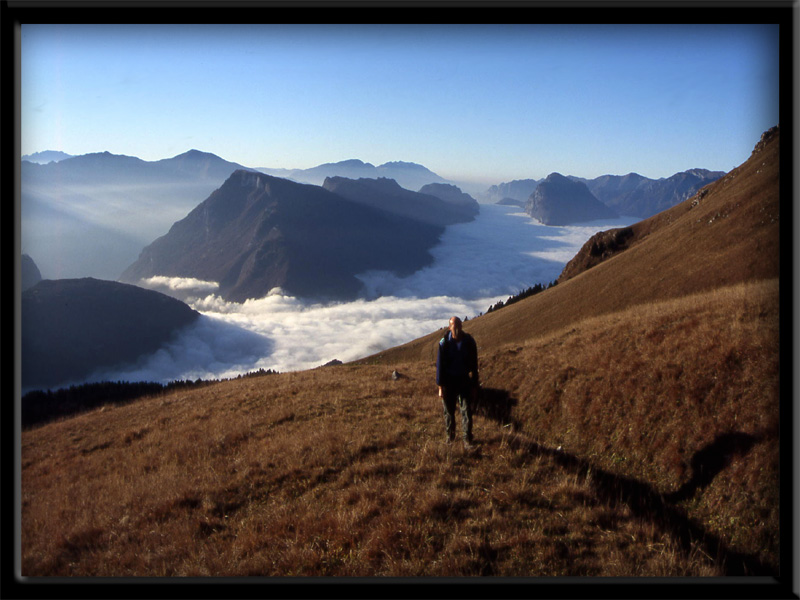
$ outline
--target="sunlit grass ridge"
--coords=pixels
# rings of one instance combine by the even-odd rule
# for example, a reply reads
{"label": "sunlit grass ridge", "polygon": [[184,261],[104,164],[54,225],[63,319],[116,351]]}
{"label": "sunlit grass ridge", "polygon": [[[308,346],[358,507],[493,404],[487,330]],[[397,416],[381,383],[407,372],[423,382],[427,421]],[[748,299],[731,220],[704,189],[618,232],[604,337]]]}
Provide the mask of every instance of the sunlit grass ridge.
{"label": "sunlit grass ridge", "polygon": [[[679,229],[698,219],[696,209],[679,208],[627,250],[547,290],[464,324],[479,344],[483,389],[474,424],[477,451],[444,443],[444,427],[433,377],[433,351],[440,332],[351,364],[227,381],[146,398],[124,406],[109,406],[22,432],[22,574],[106,576],[495,576],[673,576],[776,575],[780,573],[779,382],[779,279],[770,239],[777,238],[777,135],[734,176],[711,186],[699,205],[709,212],[733,197],[741,205],[726,219],[742,232],[748,219],[754,234],[659,272],[649,268],[695,250],[688,241],[676,253],[666,228]],[[765,255],[737,269],[728,259],[746,255],[747,248]],[[726,229],[712,225],[699,243],[709,247]]]}

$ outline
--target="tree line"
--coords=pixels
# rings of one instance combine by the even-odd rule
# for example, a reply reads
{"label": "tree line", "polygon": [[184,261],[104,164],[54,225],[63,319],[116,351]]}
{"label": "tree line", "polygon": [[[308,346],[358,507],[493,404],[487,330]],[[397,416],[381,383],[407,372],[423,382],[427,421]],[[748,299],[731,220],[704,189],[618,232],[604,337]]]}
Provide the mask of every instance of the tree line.
{"label": "tree line", "polygon": [[[173,381],[165,384],[154,382],[105,381],[81,384],[55,390],[37,390],[26,393],[21,400],[21,422],[23,429],[39,425],[61,418],[90,410],[106,404],[123,404],[147,396],[152,396],[183,389],[195,388],[222,381],[218,379],[204,380],[199,378],[195,381],[187,380]],[[262,369],[239,375],[233,379],[261,376],[278,373],[270,369]]]}
{"label": "tree line", "polygon": [[545,286],[544,284],[538,283],[521,291],[517,294],[509,297],[505,302],[499,301],[487,309],[486,314],[488,314],[526,298],[532,296],[557,285],[557,279]]}

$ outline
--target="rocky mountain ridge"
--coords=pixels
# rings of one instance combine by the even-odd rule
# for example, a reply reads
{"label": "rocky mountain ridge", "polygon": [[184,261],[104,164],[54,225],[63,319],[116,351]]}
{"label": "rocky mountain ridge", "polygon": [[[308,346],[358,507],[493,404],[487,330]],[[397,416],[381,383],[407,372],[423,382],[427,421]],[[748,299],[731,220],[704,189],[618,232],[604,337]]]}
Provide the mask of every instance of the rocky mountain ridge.
{"label": "rocky mountain ridge", "polygon": [[342,177],[350,179],[378,179],[383,178],[395,180],[399,185],[408,190],[417,190],[428,183],[449,183],[443,178],[422,165],[413,162],[395,161],[387,162],[377,166],[359,159],[350,159],[342,161],[322,164],[306,169],[272,169],[264,167],[257,169],[267,174],[286,178],[301,183],[307,183],[322,186],[326,178],[333,177]]}
{"label": "rocky mountain ridge", "polygon": [[[583,183],[596,198],[619,215],[646,218],[680,203],[703,187],[723,176],[724,172],[695,168],[675,174],[667,178],[651,179],[635,173],[624,175],[605,175],[592,179],[569,175],[568,179]],[[524,206],[536,189],[545,179],[524,179],[503,183],[490,187],[485,194],[487,200],[494,203],[516,204]]]}
{"label": "rocky mountain ridge", "polygon": [[121,274],[120,280],[137,284],[154,275],[192,278],[219,283],[219,296],[237,302],[263,297],[276,287],[299,297],[322,299],[354,299],[363,285],[355,275],[371,269],[389,270],[401,275],[409,274],[433,262],[428,250],[438,242],[445,226],[413,219],[401,214],[352,201],[319,186],[298,183],[252,171],[239,170],[184,218],[173,225],[169,232],[145,248],[138,259]]}

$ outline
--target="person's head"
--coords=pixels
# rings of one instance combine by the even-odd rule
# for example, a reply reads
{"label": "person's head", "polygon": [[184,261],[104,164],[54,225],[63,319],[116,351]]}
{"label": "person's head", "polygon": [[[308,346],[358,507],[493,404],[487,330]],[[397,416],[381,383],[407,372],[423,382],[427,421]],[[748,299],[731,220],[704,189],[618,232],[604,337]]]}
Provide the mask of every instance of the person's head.
{"label": "person's head", "polygon": [[449,327],[451,334],[454,339],[459,339],[461,335],[462,329],[462,322],[460,318],[456,316],[452,316],[449,322]]}

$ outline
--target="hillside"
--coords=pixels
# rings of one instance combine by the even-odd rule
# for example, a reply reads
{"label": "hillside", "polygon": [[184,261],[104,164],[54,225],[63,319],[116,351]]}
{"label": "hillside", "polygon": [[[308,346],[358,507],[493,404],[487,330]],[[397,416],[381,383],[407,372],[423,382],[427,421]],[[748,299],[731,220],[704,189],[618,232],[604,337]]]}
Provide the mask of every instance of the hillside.
{"label": "hillside", "polygon": [[[144,248],[138,259],[120,275],[120,280],[136,284],[149,277],[158,276],[194,278],[218,283],[220,296],[230,301],[243,302],[250,298],[261,298],[277,287],[297,297],[321,299],[353,299],[364,285],[355,275],[371,269],[390,270],[402,275],[412,273],[433,261],[428,250],[437,244],[444,227],[425,223],[352,201],[318,186],[298,183],[260,173],[239,170],[184,218],[174,224],[168,233]],[[431,196],[431,201],[445,203]]]}
{"label": "hillside", "polygon": [[[541,294],[473,321],[470,326],[487,347],[515,343],[553,332],[577,321],[664,299],[676,298],[743,282],[773,279],[779,277],[780,213],[780,136],[777,128],[765,133],[748,160],[722,178],[700,190],[696,195],[671,209],[631,226],[629,230],[613,230],[593,236],[563,271],[558,285]],[[440,333],[435,333],[377,355],[380,360],[427,360]]]}
{"label": "hillside", "polygon": [[195,321],[200,315],[181,302],[160,293],[117,282],[86,278],[82,279],[44,280],[21,293],[21,388],[43,388],[64,386],[81,380],[100,368],[135,362],[141,355],[155,352],[179,330]]}
{"label": "hillside", "polygon": [[444,444],[441,411],[429,362],[339,366],[221,383],[200,389],[153,397],[123,406],[111,406],[22,433],[22,571],[23,575],[106,576],[480,576],[702,576],[776,573],[778,564],[777,407],[777,307],[774,283],[742,286],[595,319],[528,342],[482,352],[484,398],[475,418],[476,453]]}
{"label": "hillside", "polygon": [[685,203],[639,226],[631,243],[543,292],[464,323],[479,345],[483,388],[475,419],[476,451],[445,443],[440,404],[433,381],[433,351],[440,332],[351,364],[238,380],[146,398],[124,406],[112,406],[22,432],[22,575],[106,576],[491,576],[704,577],[700,597],[711,592],[732,599],[761,591],[725,576],[785,576],[779,441],[789,425],[780,419],[780,315],[777,245],[779,230],[779,133],[766,135],[747,162]]}

